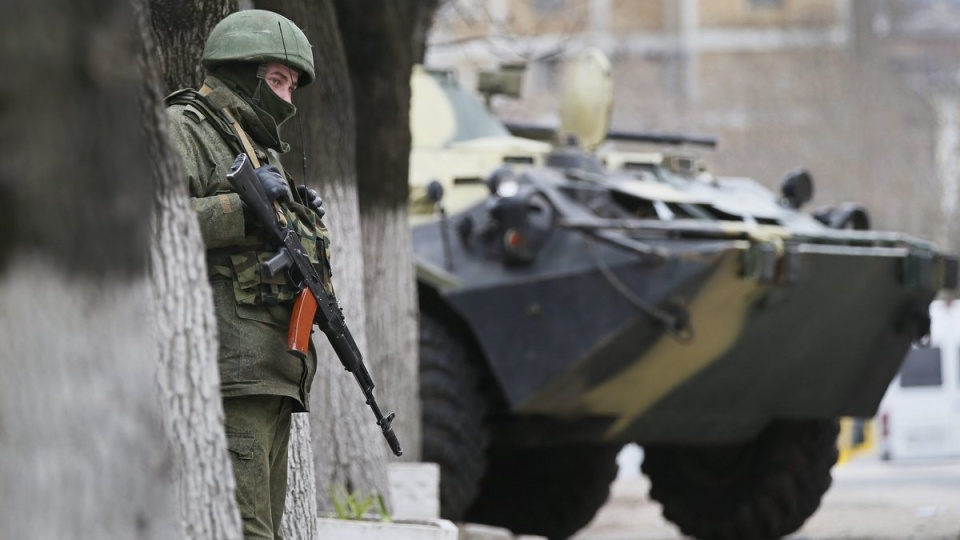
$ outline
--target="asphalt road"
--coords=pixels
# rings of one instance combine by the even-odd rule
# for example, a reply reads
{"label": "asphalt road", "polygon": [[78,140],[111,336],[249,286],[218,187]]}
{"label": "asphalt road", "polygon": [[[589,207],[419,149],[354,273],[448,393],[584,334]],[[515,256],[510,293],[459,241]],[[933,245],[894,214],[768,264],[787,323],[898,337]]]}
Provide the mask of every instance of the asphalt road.
{"label": "asphalt road", "polygon": [[[820,508],[800,530],[786,538],[795,540],[960,540],[960,459],[886,462],[866,454],[834,468],[832,486],[824,498]],[[684,538],[674,526],[662,518],[659,505],[647,498],[649,484],[641,474],[624,472],[613,485],[611,497],[591,523],[574,538],[578,540],[678,540]],[[635,471],[640,457],[621,454],[621,470]]]}

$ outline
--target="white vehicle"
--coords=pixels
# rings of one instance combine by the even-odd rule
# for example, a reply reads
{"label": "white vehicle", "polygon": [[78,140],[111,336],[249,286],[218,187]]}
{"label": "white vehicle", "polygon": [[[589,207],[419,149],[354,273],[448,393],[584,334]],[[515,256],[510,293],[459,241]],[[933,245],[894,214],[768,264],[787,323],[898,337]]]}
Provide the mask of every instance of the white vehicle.
{"label": "white vehicle", "polygon": [[960,302],[938,301],[931,303],[931,339],[928,347],[916,346],[910,350],[897,376],[892,382],[881,403],[878,415],[879,447],[883,459],[935,458],[960,457]]}

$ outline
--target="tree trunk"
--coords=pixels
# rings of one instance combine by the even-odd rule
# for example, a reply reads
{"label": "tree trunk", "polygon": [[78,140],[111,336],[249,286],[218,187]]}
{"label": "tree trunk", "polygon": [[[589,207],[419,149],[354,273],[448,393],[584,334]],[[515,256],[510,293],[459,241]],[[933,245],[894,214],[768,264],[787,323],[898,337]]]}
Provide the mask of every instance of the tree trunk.
{"label": "tree trunk", "polygon": [[0,528],[5,538],[171,539],[184,537],[177,525],[172,479],[173,459],[163,436],[155,379],[156,351],[152,341],[148,267],[152,189],[145,139],[138,124],[138,80],[132,67],[138,40],[135,19],[128,3],[116,0],[60,1],[37,3],[3,2],[0,29],[5,45],[0,50],[4,74],[0,81],[0,286],[0,343],[4,344],[0,364]]}
{"label": "tree trunk", "polygon": [[[207,16],[209,12],[223,13],[229,2],[208,1],[197,4],[196,18],[190,10],[179,10],[179,27],[171,27],[156,20],[150,25],[150,7],[145,0],[136,0],[132,3],[138,11],[143,47],[139,63],[144,80],[141,122],[151,149],[149,165],[156,185],[151,257],[153,303],[156,308],[159,367],[157,380],[164,407],[164,424],[176,458],[176,480],[180,518],[186,539],[238,539],[242,537],[241,523],[234,493],[235,488],[223,427],[223,409],[219,390],[217,328],[199,224],[191,207],[185,174],[179,157],[169,143],[161,98],[172,88],[162,88],[163,80],[157,66],[178,66],[177,60],[186,58],[198,63],[203,38],[192,42],[178,39],[173,35],[206,35],[216,21]],[[194,76],[167,72],[165,78],[168,84],[178,87],[194,84]],[[151,15],[173,11],[167,3],[152,1],[152,6],[161,8]],[[168,43],[161,54],[155,46],[154,35]]]}
{"label": "tree trunk", "polygon": [[165,95],[181,88],[198,88],[204,76],[200,61],[203,45],[211,29],[221,20],[230,13],[237,10],[237,0],[206,0],[186,3],[166,0],[148,0],[151,12],[150,22],[153,29],[158,52],[157,56],[163,79],[163,94]]}
{"label": "tree trunk", "polygon": [[419,461],[421,439],[417,335],[417,303],[412,248],[408,220],[408,175],[411,140],[409,124],[410,80],[413,64],[421,61],[428,28],[437,7],[437,0],[421,0],[385,3],[368,0],[335,0],[353,87],[357,127],[357,148],[356,159],[363,235],[364,277],[365,294],[371,303],[367,313],[368,338],[376,345],[370,352],[371,364],[383,393],[398,410],[396,429],[406,448],[404,459]]}
{"label": "tree trunk", "polygon": [[[286,166],[295,178],[305,178],[307,184],[315,186],[324,198],[327,215],[324,220],[332,233],[332,262],[336,292],[348,325],[361,351],[368,352],[364,312],[363,271],[362,243],[354,159],[355,131],[352,99],[341,39],[330,0],[315,2],[306,0],[286,1],[259,1],[256,6],[283,14],[301,26],[312,44],[318,73],[314,83],[297,91],[294,100],[298,108],[297,117],[284,125],[284,137],[295,147],[287,156]],[[318,504],[321,510],[332,510],[330,495],[332,486],[342,485],[350,491],[365,495],[375,491],[389,497],[386,473],[387,447],[354,379],[345,373],[323,334],[318,332],[314,336],[319,358],[317,379],[314,385],[311,418]],[[377,395],[386,410],[394,398],[378,390]],[[304,148],[310,160],[303,164]]]}
{"label": "tree trunk", "polygon": [[317,536],[317,501],[315,465],[311,441],[310,418],[304,414],[294,414],[292,418],[291,440],[289,445],[288,465],[289,475],[284,517],[282,523],[284,537],[288,540],[315,540]]}

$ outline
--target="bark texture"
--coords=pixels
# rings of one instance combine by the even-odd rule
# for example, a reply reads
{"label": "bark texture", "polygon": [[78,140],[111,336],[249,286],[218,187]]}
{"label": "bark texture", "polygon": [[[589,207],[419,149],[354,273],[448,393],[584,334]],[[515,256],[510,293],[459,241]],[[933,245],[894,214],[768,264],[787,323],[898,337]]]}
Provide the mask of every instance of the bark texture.
{"label": "bark texture", "polygon": [[[189,20],[190,24],[176,29],[159,24],[150,25],[150,8],[146,0],[134,0],[143,43],[138,65],[145,80],[141,98],[142,125],[150,147],[150,168],[156,184],[151,256],[152,304],[156,311],[156,338],[159,355],[157,381],[164,407],[164,426],[176,458],[176,487],[184,539],[242,539],[241,522],[234,495],[235,486],[223,429],[223,409],[219,390],[217,329],[199,225],[190,204],[185,174],[179,157],[169,142],[161,97],[167,93],[158,66],[175,66],[174,59],[198,57],[202,39],[193,43],[175,39],[170,33],[207,34],[212,23],[204,15],[227,7],[227,2],[212,1],[197,3],[196,17]],[[192,84],[183,74],[167,73],[165,78],[178,86]],[[155,46],[155,36],[171,44],[161,52]],[[182,10],[181,22],[186,23],[189,10]],[[170,11],[170,5],[154,1],[163,10]]]}
{"label": "bark texture", "polygon": [[158,53],[158,59],[163,77],[163,91],[165,95],[184,87],[198,88],[204,76],[200,61],[205,40],[213,26],[227,15],[237,9],[237,1],[211,0],[200,1],[170,0],[149,0],[151,12],[150,23],[155,34]]}
{"label": "bark texture", "polygon": [[384,3],[371,0],[335,0],[338,20],[342,34],[353,88],[357,130],[356,158],[363,237],[365,295],[369,304],[366,316],[369,340],[374,346],[370,352],[372,370],[380,384],[381,391],[397,409],[398,418],[395,429],[406,447],[404,460],[419,461],[421,434],[417,340],[417,305],[412,248],[407,218],[408,176],[411,139],[409,124],[410,80],[413,64],[421,61],[427,32],[438,4],[438,0],[423,0]]}
{"label": "bark texture", "polygon": [[[302,28],[313,46],[317,76],[314,83],[297,91],[294,101],[298,108],[297,117],[285,124],[283,135],[295,148],[286,155],[286,165],[291,174],[317,189],[324,199],[327,215],[324,220],[332,235],[333,282],[347,323],[362,353],[368,352],[364,308],[362,242],[354,157],[355,133],[352,96],[340,34],[330,0],[315,2],[305,0],[283,1],[258,1],[257,7],[278,12],[288,17]],[[320,359],[310,416],[316,474],[316,492],[320,511],[332,511],[330,495],[332,486],[342,485],[351,491],[366,494],[374,491],[389,496],[386,466],[388,449],[353,377],[346,374],[323,334],[316,331],[313,338]],[[390,409],[391,402],[379,390],[376,394],[384,409]],[[309,159],[303,164],[304,149]]]}
{"label": "bark texture", "polygon": [[412,244],[406,207],[389,206],[363,211],[363,199],[361,195],[361,220],[364,239],[363,243],[365,296],[368,300],[366,319],[368,340],[372,345],[368,350],[369,362],[384,404],[398,415],[393,427],[404,446],[404,452],[399,461],[416,462],[422,459],[421,442],[422,432],[417,331],[418,313]]}
{"label": "bark texture", "polygon": [[40,257],[19,255],[0,279],[0,317],[4,322],[0,335],[4,348],[0,384],[0,496],[0,527],[5,538],[93,538],[113,540],[181,538],[172,479],[173,460],[162,431],[154,374],[154,350],[148,332],[148,285],[145,279],[95,282],[71,277],[69,268],[57,267]]}
{"label": "bark texture", "polygon": [[317,513],[314,457],[311,444],[310,417],[305,414],[294,414],[292,418],[292,427],[288,455],[288,467],[289,471],[287,495],[284,518],[282,523],[285,540],[315,540],[317,536]]}
{"label": "bark texture", "polygon": [[0,9],[13,16],[0,17],[0,58],[6,74],[0,80],[0,232],[0,370],[0,528],[5,538],[179,539],[172,481],[173,458],[164,439],[155,382],[156,352],[151,338],[147,265],[152,187],[147,162],[147,146],[138,124],[138,80],[132,67],[139,37],[130,4],[119,0],[57,1],[24,4],[3,0]]}

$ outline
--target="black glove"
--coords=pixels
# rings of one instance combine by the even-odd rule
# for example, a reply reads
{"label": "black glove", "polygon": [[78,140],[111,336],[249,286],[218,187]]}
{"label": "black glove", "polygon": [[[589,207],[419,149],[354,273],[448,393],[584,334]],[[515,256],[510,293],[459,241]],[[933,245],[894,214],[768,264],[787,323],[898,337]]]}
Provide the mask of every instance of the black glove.
{"label": "black glove", "polygon": [[289,201],[292,197],[289,187],[284,177],[277,167],[270,165],[266,165],[254,170],[270,202],[278,201],[283,202]]}
{"label": "black glove", "polygon": [[322,218],[325,214],[325,210],[322,206],[323,201],[317,191],[304,185],[297,186],[298,193],[305,202],[307,206],[317,214],[318,218]]}

